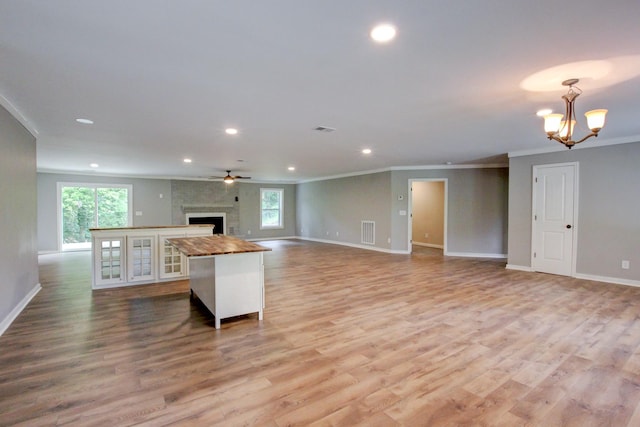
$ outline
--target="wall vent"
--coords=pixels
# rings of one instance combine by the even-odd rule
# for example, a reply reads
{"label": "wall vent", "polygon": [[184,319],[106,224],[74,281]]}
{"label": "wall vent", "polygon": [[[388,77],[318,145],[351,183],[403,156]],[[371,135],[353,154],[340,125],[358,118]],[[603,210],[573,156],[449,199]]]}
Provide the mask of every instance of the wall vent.
{"label": "wall vent", "polygon": [[326,133],[333,132],[337,129],[333,128],[324,126],[317,126],[314,130],[322,132],[328,132]]}
{"label": "wall vent", "polygon": [[361,243],[364,244],[375,245],[375,221],[363,220],[361,222]]}

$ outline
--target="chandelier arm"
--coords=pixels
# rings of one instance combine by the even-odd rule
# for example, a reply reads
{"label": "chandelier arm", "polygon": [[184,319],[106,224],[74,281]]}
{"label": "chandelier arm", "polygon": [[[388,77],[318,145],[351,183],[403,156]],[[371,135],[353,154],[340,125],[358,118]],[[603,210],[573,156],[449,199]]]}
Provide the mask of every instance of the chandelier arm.
{"label": "chandelier arm", "polygon": [[575,142],[575,144],[581,143],[582,142],[586,140],[591,137],[597,137],[598,135],[597,133],[593,132],[587,135],[583,138]]}
{"label": "chandelier arm", "polygon": [[548,136],[549,141],[550,140],[554,140],[564,145],[567,145],[567,142],[570,142],[564,140],[560,137],[553,135]]}

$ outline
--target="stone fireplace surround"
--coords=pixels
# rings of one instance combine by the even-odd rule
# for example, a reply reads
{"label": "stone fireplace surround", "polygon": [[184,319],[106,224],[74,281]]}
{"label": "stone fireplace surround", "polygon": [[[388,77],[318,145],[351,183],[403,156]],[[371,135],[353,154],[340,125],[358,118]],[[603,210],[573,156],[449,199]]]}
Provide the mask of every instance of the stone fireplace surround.
{"label": "stone fireplace surround", "polygon": [[239,187],[234,185],[230,186],[221,182],[211,181],[172,180],[171,186],[172,192],[172,225],[187,225],[187,215],[223,214],[225,217],[224,221],[225,235],[237,235],[239,228],[239,204],[237,200],[239,193]]}

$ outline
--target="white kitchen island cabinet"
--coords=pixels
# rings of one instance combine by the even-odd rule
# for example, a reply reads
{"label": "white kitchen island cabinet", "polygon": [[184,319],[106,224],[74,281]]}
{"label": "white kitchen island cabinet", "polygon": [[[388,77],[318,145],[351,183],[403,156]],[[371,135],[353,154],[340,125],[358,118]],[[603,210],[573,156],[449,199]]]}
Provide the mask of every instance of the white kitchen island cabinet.
{"label": "white kitchen island cabinet", "polygon": [[263,252],[271,249],[233,237],[221,235],[212,236],[168,239],[169,243],[173,245],[189,259],[190,269],[190,285],[191,291],[207,308],[215,317],[215,327],[219,330],[221,319],[257,312],[259,321],[263,319],[264,300],[264,275]]}
{"label": "white kitchen island cabinet", "polygon": [[179,280],[188,278],[188,259],[169,245],[169,250],[166,249],[166,237],[202,236],[211,235],[214,227],[210,225],[190,225],[183,226],[126,227],[120,228],[101,228],[91,229],[92,239],[92,289],[100,289],[118,287],[172,280]]}

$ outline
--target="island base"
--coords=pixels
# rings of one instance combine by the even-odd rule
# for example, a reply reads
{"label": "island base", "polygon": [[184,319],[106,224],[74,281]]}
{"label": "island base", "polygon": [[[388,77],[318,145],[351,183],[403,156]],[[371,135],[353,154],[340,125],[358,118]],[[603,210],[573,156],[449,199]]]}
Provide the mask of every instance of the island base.
{"label": "island base", "polygon": [[263,320],[264,298],[264,277],[263,252],[230,254],[202,257],[190,257],[190,289],[215,317],[215,328],[219,330],[221,319],[258,312],[258,320]]}

